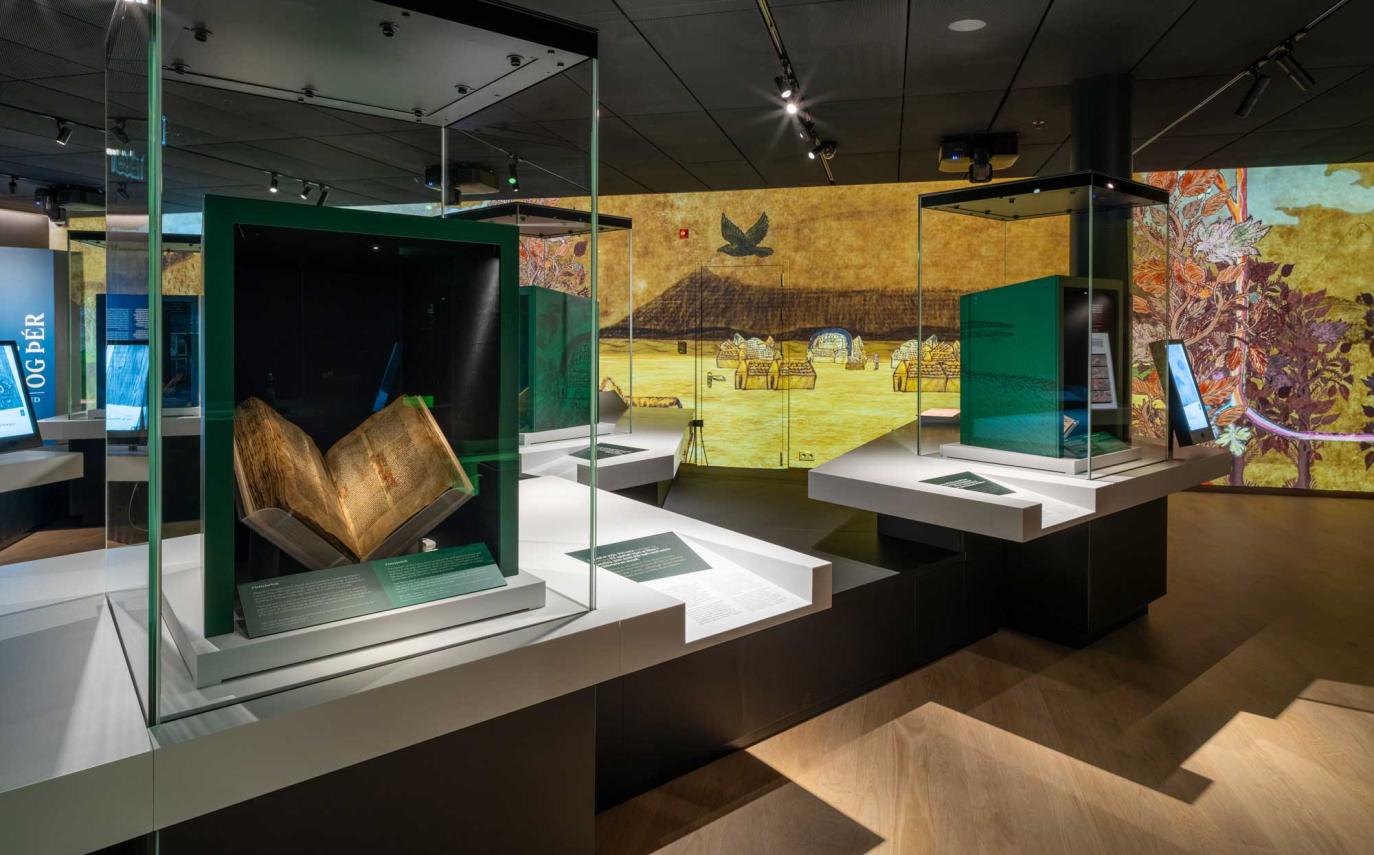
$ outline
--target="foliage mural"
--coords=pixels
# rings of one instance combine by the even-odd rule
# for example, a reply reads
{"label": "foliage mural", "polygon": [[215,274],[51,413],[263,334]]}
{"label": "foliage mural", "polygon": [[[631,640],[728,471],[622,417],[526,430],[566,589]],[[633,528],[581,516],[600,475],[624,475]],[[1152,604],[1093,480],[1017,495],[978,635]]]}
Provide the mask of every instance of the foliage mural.
{"label": "foliage mural", "polygon": [[584,260],[589,243],[585,237],[551,238],[523,237],[520,241],[520,284],[525,285],[536,285],[564,293],[586,297],[590,296],[590,284]]}
{"label": "foliage mural", "polygon": [[[1316,259],[1267,258],[1271,227],[1249,213],[1247,205],[1248,171],[1197,170],[1146,174],[1146,182],[1170,191],[1167,245],[1158,219],[1166,215],[1156,209],[1137,215],[1143,228],[1135,229],[1135,291],[1132,304],[1136,326],[1134,413],[1138,430],[1159,437],[1164,430],[1160,382],[1147,351],[1148,342],[1165,337],[1183,339],[1191,355],[1205,402],[1218,429],[1216,441],[1234,455],[1230,485],[1370,490],[1361,474],[1326,472],[1318,478],[1316,464],[1351,447],[1360,450],[1363,469],[1374,468],[1374,377],[1370,376],[1374,353],[1374,292],[1343,299],[1332,288],[1349,291],[1358,267],[1330,267],[1342,279],[1327,286],[1309,279],[1302,287],[1294,283],[1295,269]],[[1329,243],[1323,242],[1324,255],[1329,258]]]}

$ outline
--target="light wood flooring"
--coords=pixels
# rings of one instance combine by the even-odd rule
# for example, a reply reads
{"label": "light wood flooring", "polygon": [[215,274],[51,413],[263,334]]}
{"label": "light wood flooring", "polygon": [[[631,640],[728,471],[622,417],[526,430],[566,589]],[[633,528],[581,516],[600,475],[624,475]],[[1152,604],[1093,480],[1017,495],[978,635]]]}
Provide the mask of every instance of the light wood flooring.
{"label": "light wood flooring", "polygon": [[1171,499],[1169,593],[1143,618],[1079,652],[1006,631],[602,814],[597,820],[600,855],[652,853],[1374,853],[1374,501],[1186,492]]}

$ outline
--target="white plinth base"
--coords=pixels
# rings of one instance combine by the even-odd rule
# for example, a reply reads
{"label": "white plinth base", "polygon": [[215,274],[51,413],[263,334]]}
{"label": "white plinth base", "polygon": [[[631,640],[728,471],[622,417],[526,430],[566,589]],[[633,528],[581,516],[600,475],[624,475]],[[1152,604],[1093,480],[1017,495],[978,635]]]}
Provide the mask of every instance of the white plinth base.
{"label": "white plinth base", "polygon": [[[966,445],[959,443],[947,443],[940,446],[941,456],[945,458],[1013,466],[1070,475],[1081,475],[1089,471],[1089,460],[1082,458],[1063,458],[1037,455]],[[1140,448],[1132,447],[1118,451],[1092,455],[1091,463],[1094,470],[1139,460],[1143,453]]]}
{"label": "white plinth base", "polygon": [[[585,439],[592,436],[588,425],[579,425],[571,427],[519,433],[519,445],[531,445],[539,443],[573,439]],[[597,423],[595,434],[599,436],[614,433],[614,424],[610,422]]]}
{"label": "white plinth base", "polygon": [[525,610],[541,608],[545,605],[545,582],[522,572],[506,578],[506,586],[252,639],[238,632],[206,638],[203,633],[203,596],[199,573],[182,573],[165,576],[166,623],[197,688],[207,687],[230,679],[382,643]]}

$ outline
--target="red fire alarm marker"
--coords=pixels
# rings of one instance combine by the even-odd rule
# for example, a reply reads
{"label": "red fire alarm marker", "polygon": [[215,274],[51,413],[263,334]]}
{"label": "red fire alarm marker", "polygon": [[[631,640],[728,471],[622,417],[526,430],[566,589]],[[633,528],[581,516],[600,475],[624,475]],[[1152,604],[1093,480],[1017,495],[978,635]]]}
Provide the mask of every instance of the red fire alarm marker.
{"label": "red fire alarm marker", "polygon": [[678,228],[678,239],[689,239],[689,228]]}

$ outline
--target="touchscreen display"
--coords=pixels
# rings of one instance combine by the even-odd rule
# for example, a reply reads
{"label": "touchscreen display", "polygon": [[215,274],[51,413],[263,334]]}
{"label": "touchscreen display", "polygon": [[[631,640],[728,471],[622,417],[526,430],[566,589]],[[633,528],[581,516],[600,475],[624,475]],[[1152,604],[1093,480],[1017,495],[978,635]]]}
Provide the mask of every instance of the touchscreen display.
{"label": "touchscreen display", "polygon": [[148,346],[143,343],[120,343],[106,345],[106,432],[135,432],[143,429],[147,395],[149,361]]}
{"label": "touchscreen display", "polygon": [[24,378],[15,347],[12,343],[0,344],[0,440],[32,436],[34,432],[29,405],[24,384]]}
{"label": "touchscreen display", "polygon": [[1200,393],[1183,344],[1178,342],[1172,342],[1167,345],[1167,360],[1170,372],[1170,381],[1177,392],[1179,403],[1189,432],[1207,430],[1210,426]]}

